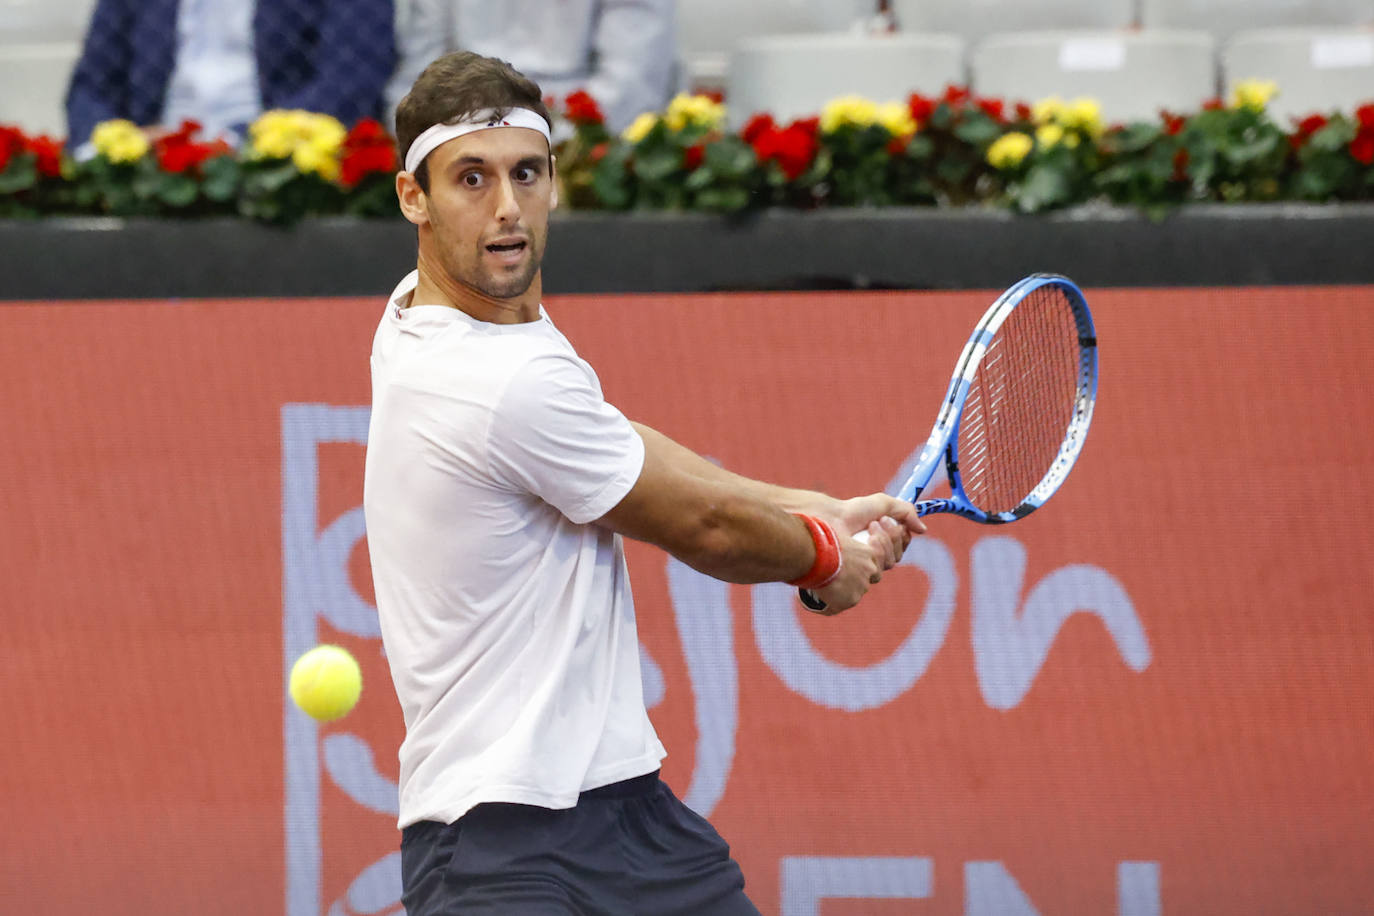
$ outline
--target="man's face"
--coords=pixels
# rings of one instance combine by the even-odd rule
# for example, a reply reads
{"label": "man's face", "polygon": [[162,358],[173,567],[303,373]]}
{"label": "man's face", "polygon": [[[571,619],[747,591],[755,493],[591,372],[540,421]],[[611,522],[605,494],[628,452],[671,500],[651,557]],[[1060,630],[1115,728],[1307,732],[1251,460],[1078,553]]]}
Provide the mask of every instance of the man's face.
{"label": "man's face", "polygon": [[[427,210],[432,255],[452,280],[494,299],[512,300],[525,296],[538,273],[547,236],[548,215],[556,200],[547,141],[540,133],[531,129],[502,127],[475,131],[443,144],[428,157],[430,183]],[[421,244],[426,244],[422,229]]]}

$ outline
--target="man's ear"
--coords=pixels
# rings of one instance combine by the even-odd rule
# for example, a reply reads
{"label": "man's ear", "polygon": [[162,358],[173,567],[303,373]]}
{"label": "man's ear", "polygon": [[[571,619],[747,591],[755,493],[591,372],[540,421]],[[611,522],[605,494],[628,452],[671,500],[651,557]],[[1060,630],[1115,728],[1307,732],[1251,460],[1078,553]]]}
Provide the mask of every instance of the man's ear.
{"label": "man's ear", "polygon": [[559,199],[558,192],[559,185],[556,164],[556,157],[550,152],[551,191],[550,210],[557,208]]}
{"label": "man's ear", "polygon": [[396,191],[400,209],[406,219],[417,227],[428,223],[428,198],[413,173],[401,171],[396,174]]}

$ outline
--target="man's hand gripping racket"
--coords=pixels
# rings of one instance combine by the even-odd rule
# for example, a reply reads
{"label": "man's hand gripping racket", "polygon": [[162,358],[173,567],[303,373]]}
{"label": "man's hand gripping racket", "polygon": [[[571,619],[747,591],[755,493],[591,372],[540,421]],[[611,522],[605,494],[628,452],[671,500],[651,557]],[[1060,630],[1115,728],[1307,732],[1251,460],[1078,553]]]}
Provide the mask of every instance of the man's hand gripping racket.
{"label": "man's hand gripping racket", "polygon": [[[934,426],[897,498],[915,503],[918,516],[949,512],[983,524],[1006,524],[1024,518],[1049,499],[1064,481],[1081,451],[1094,409],[1097,384],[1097,350],[1094,323],[1084,296],[1075,284],[1061,275],[1034,274],[1006,290],[983,315],[960,356]],[[948,498],[917,501],[943,459],[952,492]],[[825,610],[825,602],[803,588],[800,599],[810,610]],[[867,532],[859,532],[854,539],[867,540]]]}

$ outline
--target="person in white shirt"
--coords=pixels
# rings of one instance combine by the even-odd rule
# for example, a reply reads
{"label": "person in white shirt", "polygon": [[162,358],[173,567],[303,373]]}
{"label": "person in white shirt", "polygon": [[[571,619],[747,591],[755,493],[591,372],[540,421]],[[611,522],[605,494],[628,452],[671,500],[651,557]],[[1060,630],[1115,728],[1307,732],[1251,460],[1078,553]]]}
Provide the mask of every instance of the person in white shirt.
{"label": "person in white shirt", "polygon": [[448,51],[467,50],[504,60],[539,84],[545,94],[560,100],[581,89],[596,99],[612,132],[623,130],[642,112],[663,110],[676,89],[678,74],[674,0],[501,0],[397,0],[396,36],[399,59],[386,93],[392,112],[426,65]]}
{"label": "person in white shirt", "polygon": [[644,709],[633,604],[621,537],[650,541],[706,574],[734,582],[786,581],[814,590],[832,613],[854,606],[924,527],[910,504],[881,494],[840,501],[819,493],[781,488],[733,475],[626,416],[604,400],[597,378],[543,311],[540,267],[556,193],[549,118],[538,86],[501,61],[459,51],[427,67],[399,108],[398,141],[406,162],[396,181],[401,210],[418,229],[417,267],[388,298],[371,356],[373,402],[363,491],[367,533],[384,646],[407,728],[400,754],[403,901],[410,916],[456,913],[556,913],[757,914],[726,844],[709,824],[686,808],[657,777],[664,750]]}

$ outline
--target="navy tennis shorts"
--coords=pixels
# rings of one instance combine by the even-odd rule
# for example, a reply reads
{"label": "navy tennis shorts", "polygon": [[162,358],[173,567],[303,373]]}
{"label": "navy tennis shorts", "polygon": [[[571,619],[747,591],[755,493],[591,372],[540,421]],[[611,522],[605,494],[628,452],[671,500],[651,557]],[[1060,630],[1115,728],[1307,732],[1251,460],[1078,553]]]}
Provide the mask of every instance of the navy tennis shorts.
{"label": "navy tennis shorts", "polygon": [[757,916],[758,911],[745,895],[743,873],[730,856],[728,845],[707,821],[687,808],[654,773],[582,793],[575,808],[557,810],[520,804],[490,803],[478,805],[451,825],[427,821],[405,827],[402,837],[403,902],[408,916],[466,916],[470,914],[512,914],[516,916]]}

